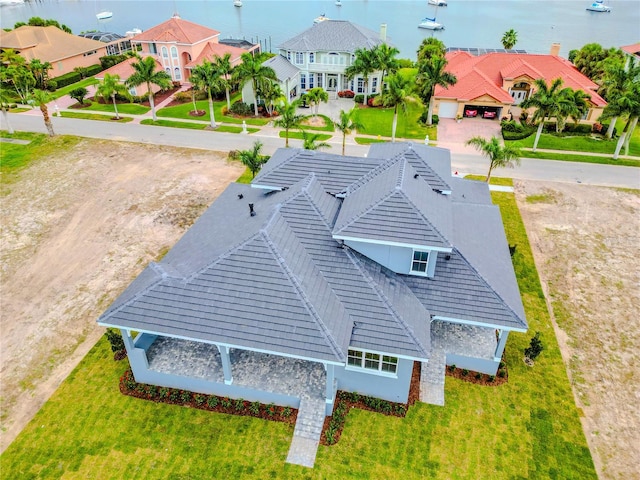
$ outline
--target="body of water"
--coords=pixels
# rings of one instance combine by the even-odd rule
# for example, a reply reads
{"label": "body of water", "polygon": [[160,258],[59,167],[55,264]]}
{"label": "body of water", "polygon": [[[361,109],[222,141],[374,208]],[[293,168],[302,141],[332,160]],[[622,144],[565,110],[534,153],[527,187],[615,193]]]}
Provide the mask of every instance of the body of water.
{"label": "body of water", "polygon": [[[592,0],[507,0],[501,1],[449,0],[449,6],[437,8],[427,5],[427,1],[342,0],[342,6],[336,6],[334,0],[314,1],[303,0],[293,1],[243,0],[243,7],[234,7],[232,0],[179,0],[167,1],[145,0],[27,0],[24,4],[0,8],[0,27],[11,28],[18,21],[26,22],[32,16],[55,19],[67,25],[76,33],[91,30],[109,31],[122,34],[134,28],[147,29],[169,19],[175,11],[184,19],[221,31],[221,38],[242,38],[261,42],[265,50],[277,51],[277,45],[311,26],[315,17],[324,14],[329,18],[348,20],[378,32],[381,23],[386,23],[389,41],[399,48],[401,57],[415,59],[417,48],[424,37],[435,36],[448,46],[459,47],[502,48],[500,40],[506,30],[513,28],[518,32],[517,48],[533,53],[548,53],[552,42],[561,43],[561,55],[566,57],[570,49],[579,48],[587,43],[596,42],[606,47],[632,44],[640,39],[640,0],[608,0],[612,13],[597,13],[584,10]],[[438,32],[419,29],[417,25],[424,16],[435,16],[446,29]],[[95,14],[104,10],[113,11],[113,17],[106,21],[97,21]]]}

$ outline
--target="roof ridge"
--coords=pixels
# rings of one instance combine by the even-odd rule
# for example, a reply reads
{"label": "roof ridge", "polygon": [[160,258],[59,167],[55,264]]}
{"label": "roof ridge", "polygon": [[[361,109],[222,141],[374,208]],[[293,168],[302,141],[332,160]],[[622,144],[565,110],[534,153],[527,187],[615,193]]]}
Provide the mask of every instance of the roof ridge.
{"label": "roof ridge", "polygon": [[351,184],[347,187],[346,192],[347,196],[353,194],[365,185],[371,180],[390,168],[400,159],[401,154],[396,155],[396,156],[386,160],[367,172],[367,173],[356,180]]}
{"label": "roof ridge", "polygon": [[458,248],[454,247],[456,252],[457,252],[463,262],[476,274],[479,279],[497,298],[513,315],[517,319],[519,320],[521,324],[526,326],[526,320],[520,319],[519,315],[512,308],[504,299],[491,285],[477,269],[468,261],[464,255]]}
{"label": "roof ridge", "polygon": [[142,295],[147,293],[160,284],[164,282],[167,278],[159,272],[152,265],[158,262],[151,262],[149,266],[155,273],[160,273],[160,276],[157,280],[151,283],[146,287],[140,291],[135,294],[130,298],[114,309],[105,311],[101,316],[101,318],[107,316],[112,316],[139,299]]}
{"label": "roof ridge", "polygon": [[[407,193],[403,190],[399,190],[408,203],[412,206],[425,221],[428,225],[432,227],[434,231],[438,233],[440,236],[442,238],[448,243],[450,247],[453,247],[453,244],[448,237],[441,232],[429,219],[423,211],[415,204]],[[429,185],[427,181],[423,179],[422,180]],[[437,193],[434,195],[438,195]]]}
{"label": "roof ridge", "polygon": [[[327,342],[328,346],[334,354],[340,361],[344,361],[345,357],[344,353],[333,337],[331,333],[320,317],[317,311],[305,293],[304,290],[278,250],[277,245],[272,240],[266,231],[262,231],[258,234],[263,238],[268,248],[272,251],[275,259],[282,269],[313,319],[314,319],[321,333]],[[284,218],[283,218],[288,228],[297,240],[297,235],[293,231]],[[306,251],[306,247],[298,240],[302,248]]]}
{"label": "roof ridge", "polygon": [[395,189],[388,191],[388,193],[372,203],[358,213],[352,216],[352,218],[346,223],[341,226],[334,232],[332,232],[332,235],[341,231],[352,225],[362,217],[368,213],[374,208],[384,201],[385,201],[395,194],[396,190]]}
{"label": "roof ridge", "polygon": [[[360,262],[348,246],[345,249],[346,255],[352,262],[369,285],[375,292],[384,304],[391,312],[392,316],[398,323],[409,337],[423,352],[427,356],[429,355],[411,327],[397,311],[393,305],[368,272],[360,264]],[[398,275],[396,280],[401,281],[404,286],[410,291],[409,287],[404,282]]]}

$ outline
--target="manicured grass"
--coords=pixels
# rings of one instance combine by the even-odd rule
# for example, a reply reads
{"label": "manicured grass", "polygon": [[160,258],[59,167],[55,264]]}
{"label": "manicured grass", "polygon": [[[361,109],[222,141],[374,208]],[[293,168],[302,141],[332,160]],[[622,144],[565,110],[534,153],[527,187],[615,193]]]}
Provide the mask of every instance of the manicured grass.
{"label": "manicured grass", "polygon": [[238,183],[250,184],[253,179],[253,176],[249,168],[246,168],[242,175],[235,181]]}
{"label": "manicured grass", "polygon": [[139,122],[144,125],[149,125],[169,127],[178,128],[199,130],[203,130],[209,125],[204,123],[182,122],[166,120],[160,120],[154,121],[151,119],[146,119]]}
{"label": "manicured grass", "polygon": [[[303,139],[303,133],[299,131],[289,131],[289,138],[292,139]],[[318,134],[317,141],[325,141],[331,138],[332,136],[333,135],[323,134]],[[286,131],[282,130],[278,133],[280,138],[285,138],[285,132]],[[306,125],[305,128],[306,130]]]}
{"label": "manicured grass", "polygon": [[388,139],[381,139],[369,137],[355,137],[354,141],[358,144],[363,145],[367,145],[375,143],[383,143],[388,142]]}
{"label": "manicured grass", "polygon": [[[252,117],[238,118],[226,115],[222,115],[222,108],[226,106],[226,100],[214,102],[214,114],[216,122],[220,122],[238,124],[242,124],[243,119],[249,125],[253,125],[262,126],[267,124],[271,120],[266,118],[256,118]],[[194,119],[194,117],[189,115],[189,112],[194,110],[192,101],[183,104],[164,108],[157,111],[158,117],[171,118],[176,118],[188,120]],[[210,121],[209,108],[207,100],[196,101],[197,109],[205,111],[205,115],[197,118],[204,121]]]}
{"label": "manicured grass", "polygon": [[[150,111],[150,107],[135,103],[127,103],[123,104],[118,104],[118,110],[119,114],[143,115]],[[115,114],[115,109],[112,103],[101,103],[92,101],[90,107],[84,107],[83,110],[89,110],[98,111],[111,112]]]}
{"label": "manicured grass", "polygon": [[640,160],[626,159],[620,158],[615,160],[610,157],[606,157],[585,155],[568,154],[552,152],[533,152],[529,150],[521,150],[521,157],[526,158],[546,159],[553,160],[559,160],[573,162],[605,164],[640,167]]}
{"label": "manicured grass", "polygon": [[[410,102],[408,106],[406,114],[399,113],[396,134],[396,138],[415,139],[423,140],[427,134],[431,140],[437,140],[437,128],[433,126],[429,127],[419,124],[418,120],[423,111],[422,103],[418,102]],[[391,137],[393,114],[393,108],[369,107],[357,109],[357,120],[364,125],[363,133],[370,135],[378,135]]]}
{"label": "manicured grass", "polygon": [[78,88],[85,87],[85,88],[91,85],[99,84],[99,81],[93,77],[89,77],[70,85],[68,85],[57,90],[52,94],[55,99],[59,98]]}
{"label": "manicured grass", "polygon": [[[115,363],[104,338],[94,347],[0,458],[0,468],[5,478],[306,478],[361,479],[365,478],[414,479],[597,479],[583,434],[566,373],[550,321],[531,251],[513,194],[492,193],[494,201],[500,206],[509,242],[518,246],[513,259],[530,328],[527,334],[511,334],[504,356],[509,370],[509,382],[499,387],[485,387],[446,377],[444,407],[416,403],[405,419],[357,410],[349,412],[343,434],[337,446],[319,448],[314,471],[284,463],[293,431],[289,426],[248,417],[237,417],[135,399],[118,393],[118,378],[126,368],[126,361]],[[522,362],[523,351],[535,331],[540,331],[545,349],[532,369]]]}
{"label": "manicured grass", "polygon": [[115,120],[115,114],[111,115],[95,114],[80,112],[61,111],[60,114],[63,117],[68,118],[85,119],[89,120],[108,121],[123,123],[131,122],[134,118],[121,116],[119,120]]}
{"label": "manicured grass", "polygon": [[[492,185],[509,186],[513,187],[513,178],[495,177],[492,176],[489,183]],[[465,179],[480,181],[485,182],[486,176],[482,175],[465,175]]]}
{"label": "manicured grass", "polygon": [[9,108],[9,112],[12,113],[21,113],[30,110],[30,108],[24,107],[18,107],[10,109]]}
{"label": "manicured grass", "polygon": [[[544,149],[608,154],[612,155],[614,153],[617,141],[616,139],[607,140],[588,136],[565,136],[559,137],[554,135],[542,133],[537,148]],[[526,147],[532,148],[535,138],[535,133],[524,139],[507,142],[521,148]],[[632,137],[629,152],[630,155],[640,156],[640,142],[634,142]]]}

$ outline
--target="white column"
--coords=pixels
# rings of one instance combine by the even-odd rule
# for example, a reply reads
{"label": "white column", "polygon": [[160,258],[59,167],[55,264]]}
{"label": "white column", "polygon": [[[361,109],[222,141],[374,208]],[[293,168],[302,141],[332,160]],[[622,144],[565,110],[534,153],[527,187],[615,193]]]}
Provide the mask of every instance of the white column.
{"label": "white column", "polygon": [[228,385],[232,384],[233,381],[231,367],[229,352],[229,347],[217,345],[217,347],[221,356],[224,378],[224,383]]}
{"label": "white column", "polygon": [[[329,405],[333,403],[334,385],[335,374],[334,371],[335,366],[332,364],[325,364],[326,374],[326,404]],[[331,408],[328,410],[332,410],[332,406]]]}
{"label": "white column", "polygon": [[130,355],[134,348],[133,338],[132,338],[130,330],[120,329],[121,334],[127,351],[127,354]]}
{"label": "white column", "polygon": [[498,362],[501,360],[509,333],[509,331],[503,330],[498,330],[498,343],[494,355],[494,361]]}

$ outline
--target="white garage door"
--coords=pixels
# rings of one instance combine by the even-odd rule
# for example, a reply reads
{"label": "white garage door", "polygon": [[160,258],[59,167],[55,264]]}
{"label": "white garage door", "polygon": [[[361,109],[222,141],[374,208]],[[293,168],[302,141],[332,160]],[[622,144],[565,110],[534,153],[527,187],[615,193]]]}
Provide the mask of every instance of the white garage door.
{"label": "white garage door", "polygon": [[457,113],[458,107],[458,103],[449,101],[441,101],[440,103],[438,116],[441,118],[455,118]]}

